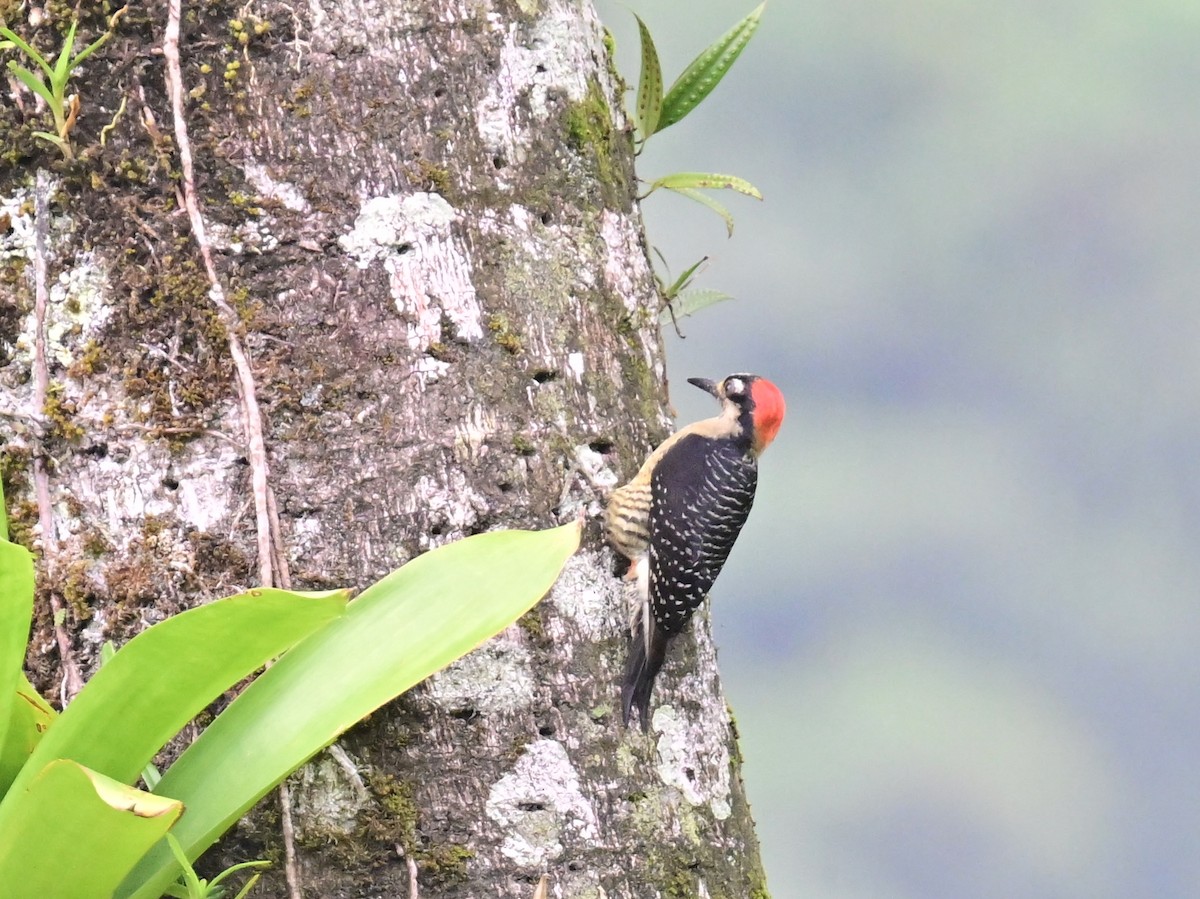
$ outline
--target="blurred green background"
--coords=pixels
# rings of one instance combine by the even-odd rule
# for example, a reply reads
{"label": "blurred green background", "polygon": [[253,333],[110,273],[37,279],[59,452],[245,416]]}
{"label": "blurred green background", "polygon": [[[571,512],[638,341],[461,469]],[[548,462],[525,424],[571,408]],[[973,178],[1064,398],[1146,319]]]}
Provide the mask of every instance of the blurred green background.
{"label": "blurred green background", "polygon": [[[788,421],[762,464],[757,507],[712,597],[725,684],[742,732],[746,777],[774,896],[843,899],[1194,897],[1200,895],[1200,689],[1200,413],[1200,223],[1200,2],[1185,0],[908,0],[819,3],[775,1],[733,72],[690,118],[653,138],[638,164],[643,178],[690,170],[736,173],[760,186],[764,204],[728,195],[738,228],[728,241],[719,218],[681,198],[655,195],[643,203],[649,236],[679,271],[706,253],[713,259],[699,283],[738,297],[681,323],[687,339],[667,338],[673,398],[683,423],[711,414],[711,400],[683,380],[750,370],[774,379],[789,399]],[[754,6],[748,2],[633,2],[656,38],[668,84],[695,54]],[[638,38],[630,9],[607,0],[597,7],[617,38],[620,69],[637,84]]]}

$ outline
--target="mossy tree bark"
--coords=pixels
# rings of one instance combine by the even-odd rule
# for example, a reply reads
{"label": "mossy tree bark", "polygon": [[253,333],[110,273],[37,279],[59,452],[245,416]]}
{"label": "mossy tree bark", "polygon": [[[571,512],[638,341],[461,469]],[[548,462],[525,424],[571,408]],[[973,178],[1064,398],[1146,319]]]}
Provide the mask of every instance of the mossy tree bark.
{"label": "mossy tree bark", "polygon": [[[341,764],[325,752],[290,781],[304,896],[410,896],[413,871],[422,897],[529,897],[544,872],[556,897],[763,896],[756,838],[740,784],[736,740],[720,688],[706,620],[677,649],[661,680],[652,736],[621,729],[616,708],[628,610],[598,523],[604,491],[631,473],[668,424],[656,295],[636,204],[630,133],[600,24],[586,0],[232,3],[216,1],[184,6],[181,69],[197,191],[222,288],[251,361],[288,567],[294,587],[362,586],[431,546],[494,527],[547,527],[586,512],[586,543],[548,599],[511,630],[374,716],[343,739]],[[30,672],[48,694],[57,694],[67,661],[90,673],[103,639],[120,641],[171,612],[257,582],[256,536],[243,408],[235,391],[226,323],[217,312],[181,195],[179,157],[162,64],[165,5],[133,2],[110,42],[79,71],[74,162],[29,136],[47,119],[13,83],[0,112],[0,424],[6,485],[16,537],[44,549]],[[49,287],[44,347],[50,382],[44,409],[35,408],[35,169],[52,176],[46,247]],[[268,798],[215,853],[217,862],[281,856],[277,798]],[[32,472],[36,457],[47,467],[52,540],[40,531]],[[45,50],[56,50],[67,22],[13,23]],[[105,27],[101,9],[84,14],[79,34],[89,40]],[[64,611],[65,654],[56,643],[51,600]],[[278,866],[256,894],[285,895]]]}

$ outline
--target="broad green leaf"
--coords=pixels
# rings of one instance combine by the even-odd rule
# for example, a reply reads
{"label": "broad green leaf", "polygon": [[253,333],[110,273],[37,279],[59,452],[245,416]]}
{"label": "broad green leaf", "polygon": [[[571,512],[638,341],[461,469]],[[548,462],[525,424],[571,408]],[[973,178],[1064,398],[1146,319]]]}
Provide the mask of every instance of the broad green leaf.
{"label": "broad green leaf", "polygon": [[764,1],[730,30],[695,58],[673,84],[663,100],[658,130],[662,130],[681,120],[703,101],[722,79],[736,60],[757,29],[765,5]]}
{"label": "broad green leaf", "polygon": [[0,478],[0,541],[7,541],[9,538],[6,504],[2,478]]}
{"label": "broad green leaf", "polygon": [[58,713],[33,686],[23,671],[19,674],[17,692],[36,713],[34,717],[39,722],[45,724],[40,729],[43,733],[51,722],[58,717]]}
{"label": "broad green leaf", "polygon": [[650,191],[660,188],[675,190],[686,189],[730,189],[759,200],[763,199],[762,194],[753,184],[736,176],[714,173],[681,172],[668,175],[658,179],[651,184]]}
{"label": "broad green leaf", "polygon": [[[258,589],[203,605],[166,619],[136,636],[97,671],[40,741],[26,769],[34,773],[54,758],[70,758],[119,782],[132,783],[158,750],[191,719],[225,691],[267,662],[338,617],[346,608],[346,590],[308,595],[272,589]],[[29,774],[23,770],[13,788],[20,787]]]}
{"label": "broad green leaf", "polygon": [[59,759],[46,766],[0,810],[0,884],[4,884],[4,899],[92,899],[111,895],[140,857],[164,835],[182,812],[182,803],[125,786],[69,760]]}
{"label": "broad green leaf", "polygon": [[[246,689],[167,770],[156,790],[185,802],[188,812],[173,831],[191,859],[195,859],[267,791],[360,719],[498,633],[535,605],[554,583],[563,565],[578,547],[580,527],[575,523],[546,531],[498,531],[470,537],[423,554],[368,588],[349,605],[345,615],[289,652]],[[156,899],[180,870],[164,842],[150,851],[117,895]]]}
{"label": "broad green leaf", "polygon": [[[160,772],[153,762],[149,762],[143,767],[140,777],[146,789],[152,792],[161,778]],[[112,660],[116,652],[116,648],[111,640],[106,640],[101,646],[99,655],[100,665],[102,666]]]}
{"label": "broad green leaf", "polygon": [[[22,546],[3,540],[0,543],[0,792],[9,785],[10,779],[5,777],[5,764],[11,764],[8,744],[16,704],[20,702],[17,696],[17,689],[23,676],[23,666],[29,634],[34,598],[34,567],[32,555]],[[14,741],[21,743],[20,735],[13,734]]]}
{"label": "broad green leaf", "polygon": [[0,750],[0,798],[4,795],[57,715],[55,711],[31,685],[21,671],[10,714],[5,740]]}
{"label": "broad green leaf", "polygon": [[718,290],[708,289],[693,289],[680,292],[660,314],[660,322],[666,324],[678,319],[690,316],[711,305],[733,299],[731,295]]}
{"label": "broad green leaf", "polygon": [[[43,70],[48,77],[53,75],[53,70],[46,59],[27,42],[14,32],[4,26],[0,26],[0,35],[10,41]],[[10,67],[15,63],[9,62]]]}
{"label": "broad green leaf", "polygon": [[732,237],[734,226],[734,220],[732,215],[726,207],[718,201],[695,189],[683,187],[668,188],[679,194],[705,206],[720,216],[726,225],[728,236]]}
{"label": "broad green leaf", "polygon": [[32,91],[43,99],[47,104],[52,106],[56,101],[52,94],[39,77],[26,68],[10,60],[8,64],[10,71]]}
{"label": "broad green leaf", "polygon": [[72,67],[71,58],[78,21],[72,20],[61,51],[56,62],[51,80],[55,95],[61,98]]}
{"label": "broad green leaf", "polygon": [[643,142],[658,130],[663,97],[663,85],[661,68],[657,52],[650,31],[640,17],[635,14],[639,29],[641,46],[641,67],[637,98],[636,113],[641,136]]}

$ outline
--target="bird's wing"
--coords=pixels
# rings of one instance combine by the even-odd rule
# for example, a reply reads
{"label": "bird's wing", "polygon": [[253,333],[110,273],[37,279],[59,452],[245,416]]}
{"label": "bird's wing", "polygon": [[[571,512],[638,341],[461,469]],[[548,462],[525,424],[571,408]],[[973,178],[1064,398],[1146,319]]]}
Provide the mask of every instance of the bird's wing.
{"label": "bird's wing", "polygon": [[657,624],[669,634],[678,633],[708,594],[749,514],[757,481],[757,468],[754,461],[728,442],[695,434],[686,436],[663,458],[653,473],[649,547],[650,579],[650,603]]}

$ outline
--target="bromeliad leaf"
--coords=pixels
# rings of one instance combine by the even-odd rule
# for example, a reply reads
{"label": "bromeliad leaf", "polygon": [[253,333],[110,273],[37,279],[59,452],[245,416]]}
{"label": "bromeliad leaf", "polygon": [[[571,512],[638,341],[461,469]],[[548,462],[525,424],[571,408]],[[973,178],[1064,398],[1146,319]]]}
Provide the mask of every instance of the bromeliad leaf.
{"label": "bromeliad leaf", "polygon": [[658,56],[651,34],[642,19],[635,14],[639,28],[641,45],[641,67],[637,98],[636,114],[642,143],[658,130],[663,98],[663,86],[661,68]]}
{"label": "bromeliad leaf", "polygon": [[0,828],[5,836],[0,842],[0,878],[6,897],[67,897],[112,896],[130,867],[163,837],[184,810],[181,802],[131,788],[67,759],[54,759],[30,779],[26,788],[10,793],[0,807]]}
{"label": "bromeliad leaf", "polygon": [[[163,745],[200,711],[243,678],[341,616],[346,611],[348,590],[305,594],[260,587],[180,613],[137,635],[101,667],[43,737],[13,784],[15,790],[54,758],[70,758],[117,781],[132,783]],[[157,678],[147,678],[147,671],[158,672]]]}
{"label": "bromeliad leaf", "polygon": [[651,183],[650,192],[660,187],[674,190],[687,189],[730,189],[751,197],[761,200],[762,194],[754,185],[742,178],[726,174],[685,172],[667,175]]}
{"label": "bromeliad leaf", "polygon": [[[548,591],[580,541],[577,523],[542,532],[500,531],[476,535],[420,555],[360,594],[336,621],[296,646],[246,688],[165,773],[156,791],[183,801],[188,811],[174,830],[189,860],[195,858],[275,784],[361,718],[483,642],[519,618]],[[158,899],[180,869],[167,847],[161,844],[143,858],[117,895],[123,899]]]}
{"label": "bromeliad leaf", "polygon": [[4,743],[0,750],[0,794],[5,794],[45,732],[55,720],[57,714],[29,683],[23,672],[19,672],[18,682],[10,712]]}
{"label": "bromeliad leaf", "polygon": [[681,120],[706,98],[727,73],[757,29],[765,5],[764,1],[730,30],[696,57],[676,80],[662,101],[662,107],[656,130],[662,130]]}
{"label": "bromeliad leaf", "polygon": [[[14,715],[23,710],[17,707],[22,701],[16,691],[23,682],[22,671],[34,602],[34,557],[22,546],[3,540],[0,544],[0,796],[6,789],[24,760],[18,747],[27,742],[29,736],[22,734]],[[8,747],[11,740],[14,748]]]}

